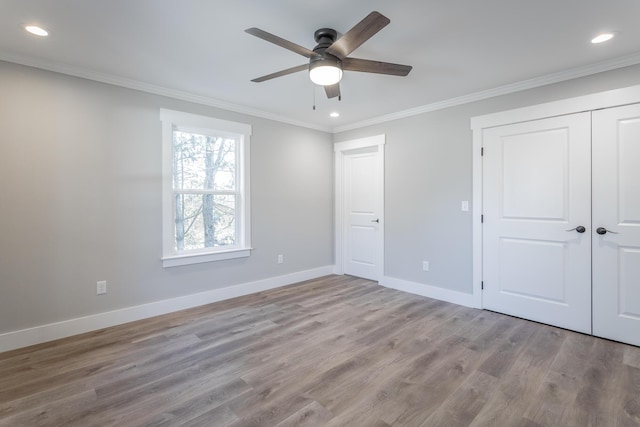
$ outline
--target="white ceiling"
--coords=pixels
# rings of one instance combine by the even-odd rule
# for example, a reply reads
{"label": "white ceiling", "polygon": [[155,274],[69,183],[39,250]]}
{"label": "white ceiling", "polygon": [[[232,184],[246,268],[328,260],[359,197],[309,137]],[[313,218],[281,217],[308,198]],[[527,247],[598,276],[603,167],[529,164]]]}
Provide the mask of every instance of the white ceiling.
{"label": "white ceiling", "polygon": [[[551,74],[557,79],[640,62],[640,0],[322,0],[55,0],[0,0],[0,59],[60,71],[160,93],[173,93],[176,97],[198,99],[207,103],[327,130],[347,129],[365,121],[528,80],[548,81]],[[412,65],[413,69],[407,78],[346,71],[341,84],[342,100],[327,100],[321,87],[315,90],[317,110],[312,110],[314,89],[305,71],[262,83],[252,83],[250,79],[307,62],[306,58],[245,33],[244,29],[255,26],[308,48],[314,48],[313,31],[326,26],[343,33],[375,9],[391,19],[391,23],[350,55],[356,57]],[[50,30],[49,38],[36,38],[21,29],[26,23],[37,23]],[[602,45],[592,45],[589,40],[601,31],[617,31],[615,39]],[[328,117],[331,111],[341,112],[338,119]]]}

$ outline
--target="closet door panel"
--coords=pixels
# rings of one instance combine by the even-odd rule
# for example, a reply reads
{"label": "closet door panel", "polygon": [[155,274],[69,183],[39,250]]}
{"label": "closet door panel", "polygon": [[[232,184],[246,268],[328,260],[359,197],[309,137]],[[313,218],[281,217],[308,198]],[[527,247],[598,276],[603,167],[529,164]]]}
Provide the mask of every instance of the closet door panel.
{"label": "closet door panel", "polygon": [[484,283],[483,307],[504,313],[591,334],[591,326],[590,157],[590,112],[570,115],[492,128],[483,130],[484,155],[483,160],[483,279]]}
{"label": "closet door panel", "polygon": [[593,140],[592,144],[593,184],[593,334],[599,336],[640,346],[640,104],[593,111]]}

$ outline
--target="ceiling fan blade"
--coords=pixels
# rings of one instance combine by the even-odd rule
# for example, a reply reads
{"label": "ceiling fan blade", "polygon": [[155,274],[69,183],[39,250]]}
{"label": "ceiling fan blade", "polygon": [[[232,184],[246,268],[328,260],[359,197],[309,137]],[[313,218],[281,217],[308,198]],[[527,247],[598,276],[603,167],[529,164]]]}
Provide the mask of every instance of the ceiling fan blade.
{"label": "ceiling fan blade", "polygon": [[275,78],[283,76],[308,69],[309,67],[307,63],[302,65],[290,68],[276,72],[260,77],[250,80],[253,82],[261,82]]}
{"label": "ceiling fan blade", "polygon": [[374,11],[353,27],[339,39],[326,49],[326,52],[339,58],[343,59],[383,28],[390,23],[389,19],[378,12]]}
{"label": "ceiling fan blade", "polygon": [[328,99],[341,96],[340,95],[340,88],[339,83],[335,83],[337,84],[324,86],[325,91]]}
{"label": "ceiling fan blade", "polygon": [[262,30],[254,27],[245,30],[245,32],[294,52],[306,57],[309,58],[317,56],[317,54],[311,50],[299,45]]}
{"label": "ceiling fan blade", "polygon": [[408,75],[412,68],[412,66],[376,61],[354,58],[345,58],[342,64],[343,70],[363,72],[385,74],[389,75],[404,76]]}

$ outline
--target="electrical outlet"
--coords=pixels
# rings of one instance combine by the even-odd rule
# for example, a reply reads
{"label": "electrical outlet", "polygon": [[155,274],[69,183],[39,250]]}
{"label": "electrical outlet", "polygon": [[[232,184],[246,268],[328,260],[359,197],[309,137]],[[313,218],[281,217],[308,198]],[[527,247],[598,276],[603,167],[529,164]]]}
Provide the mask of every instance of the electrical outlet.
{"label": "electrical outlet", "polygon": [[422,266],[423,270],[425,271],[429,271],[429,261],[423,261]]}
{"label": "electrical outlet", "polygon": [[107,293],[107,282],[105,281],[99,281],[97,282],[96,291],[98,295]]}
{"label": "electrical outlet", "polygon": [[465,212],[469,211],[469,201],[461,201],[461,211]]}
{"label": "electrical outlet", "polygon": [[277,258],[277,263],[280,264],[284,263],[284,256],[283,254],[279,254]]}

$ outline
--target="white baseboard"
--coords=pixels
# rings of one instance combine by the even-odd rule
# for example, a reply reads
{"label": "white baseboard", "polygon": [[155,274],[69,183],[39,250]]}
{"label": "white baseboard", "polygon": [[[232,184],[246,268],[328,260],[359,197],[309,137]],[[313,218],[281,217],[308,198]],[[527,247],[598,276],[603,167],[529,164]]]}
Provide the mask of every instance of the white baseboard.
{"label": "white baseboard", "polygon": [[328,275],[333,274],[335,266],[331,265],[310,270],[303,271],[213,290],[150,303],[63,321],[21,330],[0,334],[0,352],[11,350],[104,328],[203,305],[219,301],[250,294]]}
{"label": "white baseboard", "polygon": [[385,276],[379,283],[383,286],[406,292],[423,296],[448,302],[468,307],[475,307],[473,295],[461,292],[430,285],[408,281],[391,277]]}

